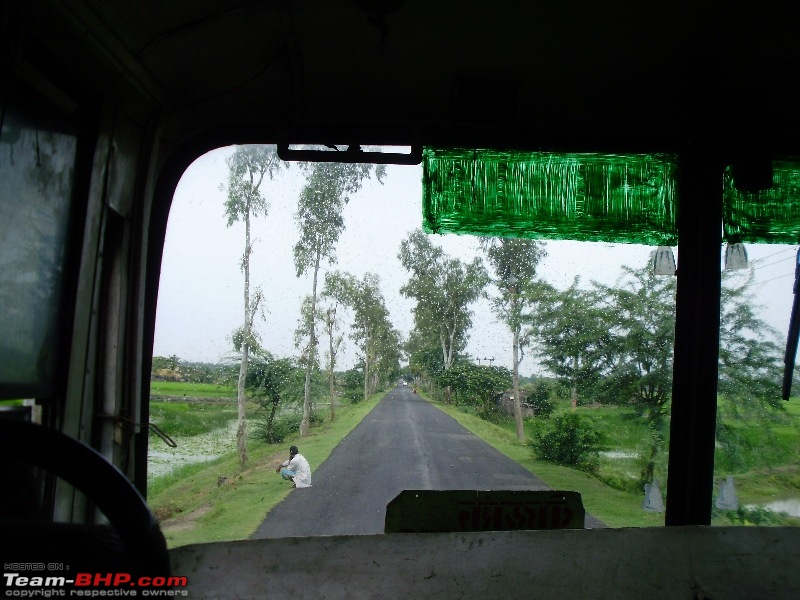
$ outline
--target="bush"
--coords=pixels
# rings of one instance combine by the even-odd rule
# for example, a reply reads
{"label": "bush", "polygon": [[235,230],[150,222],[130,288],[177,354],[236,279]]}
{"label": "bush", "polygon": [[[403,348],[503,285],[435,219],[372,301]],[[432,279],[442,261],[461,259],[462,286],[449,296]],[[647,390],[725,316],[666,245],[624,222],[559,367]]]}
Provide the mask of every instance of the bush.
{"label": "bush", "polygon": [[302,417],[298,414],[291,414],[275,418],[272,425],[272,432],[268,431],[267,420],[256,421],[256,425],[254,428],[254,435],[259,439],[271,444],[283,442],[288,437],[299,432],[300,425]]}
{"label": "bush", "polygon": [[497,405],[491,403],[488,407],[484,404],[475,405],[476,414],[482,419],[491,423],[498,424],[506,420],[506,416]]}
{"label": "bush", "polygon": [[603,474],[597,474],[598,479],[613,489],[638,495],[642,492],[643,486],[637,478],[626,477],[624,474],[615,473],[611,474],[601,473]]}
{"label": "bush", "polygon": [[363,362],[356,368],[350,369],[343,374],[339,381],[343,389],[343,396],[351,401],[351,403],[356,404],[364,399],[364,385]]}
{"label": "bush", "polygon": [[[268,431],[266,419],[257,421],[255,423],[253,435],[257,438],[271,444],[283,442],[287,438],[299,432],[302,419],[301,413],[291,413],[280,417],[276,417],[273,422],[271,434]],[[323,419],[313,410],[309,417],[309,427],[321,425]]]}
{"label": "bush", "polygon": [[759,507],[740,507],[735,511],[721,511],[717,508],[712,509],[712,516],[717,517],[726,517],[732,525],[779,526],[788,524],[785,522],[787,515],[782,513],[778,513]]}
{"label": "bush", "polygon": [[475,406],[464,404],[458,404],[456,407],[460,412],[474,416],[478,416],[478,411]]}
{"label": "bush", "polygon": [[538,381],[526,387],[527,398],[526,401],[534,411],[534,415],[538,417],[549,417],[555,409],[555,403],[551,397],[551,386],[543,381]]}
{"label": "bush", "polygon": [[360,402],[364,399],[364,394],[363,389],[348,389],[343,392],[342,396],[350,401],[351,404],[356,404]]}
{"label": "bush", "polygon": [[573,411],[556,416],[541,432],[537,434],[532,444],[535,452],[539,458],[565,465],[572,466],[591,472],[596,472],[599,461],[599,452],[602,448],[604,436],[601,432],[593,427],[590,422]]}

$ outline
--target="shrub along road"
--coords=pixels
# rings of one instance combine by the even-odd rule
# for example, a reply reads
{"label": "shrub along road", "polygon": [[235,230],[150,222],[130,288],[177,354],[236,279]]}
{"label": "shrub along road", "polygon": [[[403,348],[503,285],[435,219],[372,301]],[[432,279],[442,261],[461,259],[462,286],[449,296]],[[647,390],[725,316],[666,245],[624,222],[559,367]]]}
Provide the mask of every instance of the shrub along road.
{"label": "shrub along road", "polygon": [[[483,490],[550,490],[542,480],[464,428],[453,419],[405,387],[397,387],[386,395],[353,431],[345,438],[322,465],[312,465],[312,487],[294,490],[269,513],[251,538],[377,534],[383,532],[387,503],[405,489],[444,490],[470,489]],[[586,526],[603,526],[598,521],[586,514]],[[302,440],[297,444],[302,455]]]}

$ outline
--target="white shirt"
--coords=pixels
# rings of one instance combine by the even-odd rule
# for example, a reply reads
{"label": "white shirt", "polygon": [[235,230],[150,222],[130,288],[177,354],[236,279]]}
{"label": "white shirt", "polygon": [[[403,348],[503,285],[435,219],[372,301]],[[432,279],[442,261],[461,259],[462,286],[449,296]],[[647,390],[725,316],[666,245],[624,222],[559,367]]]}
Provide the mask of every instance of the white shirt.
{"label": "white shirt", "polygon": [[309,463],[302,455],[298,453],[289,460],[282,462],[282,467],[288,468],[295,473],[293,480],[297,488],[302,488],[311,487],[311,471]]}

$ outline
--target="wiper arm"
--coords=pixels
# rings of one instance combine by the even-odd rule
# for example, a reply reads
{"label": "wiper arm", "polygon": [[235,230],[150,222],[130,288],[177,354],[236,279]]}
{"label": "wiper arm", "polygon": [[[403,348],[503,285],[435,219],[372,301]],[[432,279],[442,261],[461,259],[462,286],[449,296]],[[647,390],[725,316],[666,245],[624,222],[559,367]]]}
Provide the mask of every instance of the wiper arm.
{"label": "wiper arm", "polygon": [[798,338],[800,335],[800,294],[797,293],[800,291],[800,250],[799,248],[796,255],[795,274],[795,279],[793,291],[794,295],[784,360],[785,365],[784,370],[782,390],[782,400],[788,400],[790,395],[795,364],[798,342]]}

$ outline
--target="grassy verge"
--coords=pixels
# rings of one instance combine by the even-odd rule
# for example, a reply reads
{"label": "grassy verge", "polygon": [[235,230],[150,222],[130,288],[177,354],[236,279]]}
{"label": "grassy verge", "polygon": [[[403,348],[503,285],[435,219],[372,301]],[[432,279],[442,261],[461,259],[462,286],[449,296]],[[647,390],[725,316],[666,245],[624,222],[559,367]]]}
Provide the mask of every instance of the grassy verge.
{"label": "grassy verge", "polygon": [[253,533],[269,511],[290,493],[291,485],[275,474],[275,467],[288,457],[288,447],[295,443],[312,465],[312,470],[326,459],[340,442],[380,400],[384,393],[371,396],[367,401],[352,405],[342,405],[337,409],[336,420],[332,423],[328,421],[313,429],[308,437],[287,439],[283,444],[269,445],[251,440],[248,447],[250,460],[244,469],[240,468],[235,454],[227,455],[213,462],[187,466],[171,477],[166,485],[156,481],[152,487],[153,493],[149,494],[148,503],[160,522],[169,547],[197,543],[246,539]]}
{"label": "grassy verge", "polygon": [[474,415],[464,413],[454,406],[431,400],[424,395],[432,404],[452,417],[467,429],[534,474],[554,489],[577,491],[581,494],[585,510],[610,527],[636,527],[659,526],[664,524],[664,515],[646,512],[640,509],[645,495],[632,494],[613,489],[588,474],[583,472],[536,459],[530,447],[519,442],[513,432],[505,428],[488,422]]}
{"label": "grassy verge", "polygon": [[[584,472],[536,459],[531,448],[517,441],[513,421],[495,425],[450,405],[435,401],[430,402],[454,418],[465,427],[542,479],[553,488],[580,492],[587,511],[611,527],[633,527],[664,525],[664,514],[644,512],[641,507],[644,493],[621,491]],[[797,498],[800,487],[800,470],[795,461],[796,452],[787,451],[797,448],[797,420],[785,427],[790,431],[785,444],[778,444],[780,457],[776,467],[761,468],[735,474],[740,506],[764,504],[771,501]],[[618,450],[637,450],[637,439],[642,435],[627,417],[612,407],[608,410],[585,409],[582,413],[605,431],[614,431],[613,447]],[[711,522],[716,525],[730,525],[733,517],[739,523],[756,524],[750,517],[757,517],[764,510],[740,508],[744,513],[744,519],[739,515],[716,511]],[[798,525],[799,519],[774,515],[759,519],[763,524],[782,525]],[[531,439],[536,422],[526,421],[526,436]],[[796,418],[800,410],[796,406],[788,407],[789,416]],[[658,479],[665,483],[666,459],[664,455],[663,476]],[[614,469],[605,463],[605,477]],[[616,460],[612,462],[621,468],[624,461]]]}

